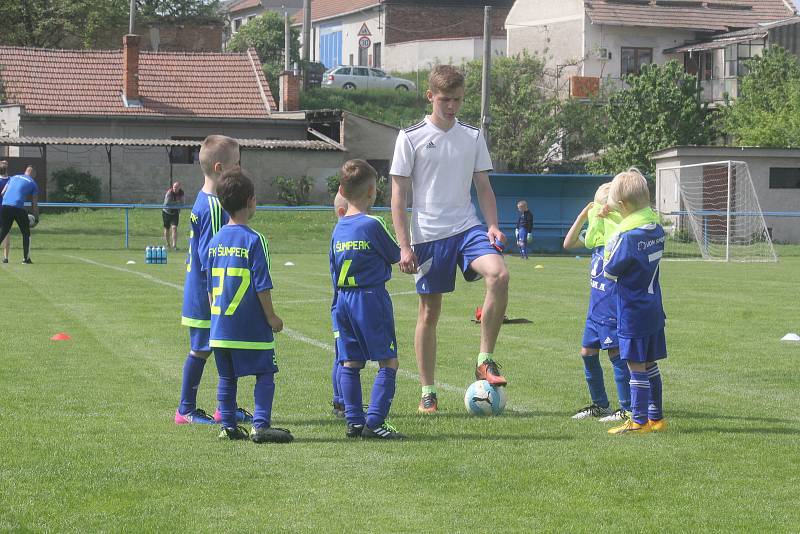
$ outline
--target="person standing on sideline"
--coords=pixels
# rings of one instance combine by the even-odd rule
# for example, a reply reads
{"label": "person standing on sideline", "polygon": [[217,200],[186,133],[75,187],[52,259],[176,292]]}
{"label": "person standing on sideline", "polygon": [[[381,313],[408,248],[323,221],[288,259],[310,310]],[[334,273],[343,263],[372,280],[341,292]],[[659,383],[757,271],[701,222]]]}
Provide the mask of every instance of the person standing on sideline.
{"label": "person standing on sideline", "polygon": [[173,250],[177,250],[177,230],[179,219],[180,209],[176,207],[184,204],[185,195],[180,182],[176,180],[166,192],[163,205],[162,214],[164,229],[164,239],[168,248]]}
{"label": "person standing on sideline", "polygon": [[26,199],[30,196],[33,215],[38,220],[39,211],[37,201],[39,189],[34,179],[35,173],[34,167],[28,165],[24,174],[11,177],[0,193],[2,197],[2,208],[0,208],[0,243],[6,238],[14,222],[16,222],[22,234],[23,240],[23,264],[32,264],[29,254],[30,244],[30,223],[27,212],[24,206]]}
{"label": "person standing on sideline", "polygon": [[[8,172],[8,165],[7,161],[0,161],[0,211],[2,208],[2,192],[9,181]],[[7,236],[2,242],[3,259],[2,260],[3,263],[8,263],[9,252],[10,248],[10,236]]]}
{"label": "person standing on sideline", "polygon": [[[487,380],[494,386],[505,386],[506,382],[492,356],[508,302],[509,273],[500,251],[507,238],[499,229],[496,201],[488,176],[492,163],[485,140],[479,129],[459,121],[456,116],[464,100],[465,84],[463,74],[452,65],[437,65],[431,72],[426,96],[432,105],[432,113],[415,125],[400,131],[397,138],[390,173],[392,177],[392,217],[401,253],[399,267],[402,272],[415,275],[419,304],[415,335],[415,349],[422,391],[419,409],[420,413],[435,413],[439,409],[434,377],[437,345],[436,331],[440,315],[443,294],[454,291],[457,266],[467,281],[485,279],[486,289],[481,326],[480,346],[475,373],[476,378]],[[481,225],[471,200],[470,191],[473,183],[486,226]],[[408,190],[413,188],[413,198],[410,235],[406,211]]]}

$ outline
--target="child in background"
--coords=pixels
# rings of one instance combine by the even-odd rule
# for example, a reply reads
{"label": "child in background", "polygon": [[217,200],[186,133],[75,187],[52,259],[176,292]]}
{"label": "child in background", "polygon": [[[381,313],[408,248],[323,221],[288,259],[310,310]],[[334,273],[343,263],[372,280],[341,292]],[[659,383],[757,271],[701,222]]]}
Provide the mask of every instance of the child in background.
{"label": "child in background", "polygon": [[[579,214],[565,238],[563,245],[567,250],[584,246],[593,252],[590,267],[590,297],[582,343],[581,353],[585,375],[592,403],[576,412],[571,418],[576,419],[596,418],[603,422],[624,420],[630,409],[630,376],[626,362],[620,358],[617,334],[617,298],[615,284],[603,276],[604,249],[606,241],[616,230],[617,224],[621,219],[617,213],[609,210],[607,204],[610,183],[604,183],[597,189],[594,199]],[[605,387],[599,355],[600,350],[606,350],[613,368],[620,408],[612,413]],[[581,234],[582,226],[589,222],[585,235]]]}
{"label": "child in background", "polygon": [[[207,248],[209,274],[207,288],[211,312],[210,345],[213,349],[219,375],[218,396],[221,425],[220,439],[249,439],[256,443],[271,442],[281,443],[293,441],[293,437],[288,430],[271,427],[271,414],[275,388],[274,375],[278,370],[275,353],[274,333],[283,330],[283,322],[274,311],[271,296],[272,282],[269,271],[269,252],[266,237],[246,226],[257,210],[253,181],[237,166],[222,174],[217,190],[221,205],[230,216],[230,220],[210,241]],[[239,376],[255,376],[253,425],[249,433],[238,424],[236,397]]]}
{"label": "child in background", "polygon": [[[349,204],[346,213],[337,223],[331,239],[330,261],[332,280],[337,289],[334,317],[339,333],[337,344],[339,364],[339,384],[344,402],[347,425],[346,437],[355,438],[401,439],[405,437],[386,422],[395,391],[398,365],[392,303],[385,286],[391,275],[391,265],[400,261],[400,248],[381,218],[366,215],[375,201],[377,173],[369,164],[362,160],[350,160],[343,165],[340,192]],[[375,379],[366,416],[363,411],[360,372],[367,360],[378,361],[379,369]]]}
{"label": "child in background", "polygon": [[631,418],[622,425],[608,430],[612,434],[639,434],[666,429],[662,405],[662,381],[657,361],[668,357],[664,331],[665,321],[659,279],[659,264],[664,251],[665,235],[657,214],[650,208],[650,194],[646,179],[639,171],[632,169],[614,176],[609,193],[609,203],[623,218],[618,228],[618,234],[610,238],[606,247],[604,273],[607,278],[616,282],[618,307],[618,330],[620,355],[627,362],[631,376]]}
{"label": "child in background", "polygon": [[520,213],[516,226],[516,232],[517,243],[520,253],[520,258],[527,260],[528,256],[527,246],[528,244],[528,237],[532,235],[533,223],[533,214],[529,211],[527,201],[521,199],[517,204],[517,208]]}
{"label": "child in background", "polygon": [[[344,403],[341,394],[339,384],[339,374],[340,366],[338,360],[338,353],[336,340],[339,336],[339,332],[336,324],[335,311],[337,292],[335,283],[333,286],[333,298],[331,306],[331,314],[334,339],[334,357],[331,376],[333,389],[332,412],[334,416],[341,418],[345,418]],[[345,214],[348,208],[347,200],[338,191],[333,204],[337,219],[341,219]]]}

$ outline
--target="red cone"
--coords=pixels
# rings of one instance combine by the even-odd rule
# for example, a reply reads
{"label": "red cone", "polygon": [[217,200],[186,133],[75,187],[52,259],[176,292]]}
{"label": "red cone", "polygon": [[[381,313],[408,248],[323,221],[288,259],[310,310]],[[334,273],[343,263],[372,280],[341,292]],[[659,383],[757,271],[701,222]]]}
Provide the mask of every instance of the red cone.
{"label": "red cone", "polygon": [[63,333],[58,333],[53,336],[49,339],[55,341],[70,340],[71,338],[68,334],[61,332]]}
{"label": "red cone", "polygon": [[479,305],[476,309],[475,314],[475,320],[478,322],[480,322],[482,317],[482,309]]}

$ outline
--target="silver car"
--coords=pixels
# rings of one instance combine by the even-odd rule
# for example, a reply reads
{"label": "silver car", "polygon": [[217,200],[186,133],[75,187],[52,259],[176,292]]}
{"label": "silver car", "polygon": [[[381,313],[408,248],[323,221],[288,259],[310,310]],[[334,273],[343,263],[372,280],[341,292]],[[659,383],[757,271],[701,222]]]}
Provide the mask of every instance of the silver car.
{"label": "silver car", "polygon": [[323,74],[322,87],[332,88],[355,89],[394,89],[403,91],[416,90],[416,85],[410,80],[390,76],[383,71],[379,69],[360,66],[339,66],[330,69]]}

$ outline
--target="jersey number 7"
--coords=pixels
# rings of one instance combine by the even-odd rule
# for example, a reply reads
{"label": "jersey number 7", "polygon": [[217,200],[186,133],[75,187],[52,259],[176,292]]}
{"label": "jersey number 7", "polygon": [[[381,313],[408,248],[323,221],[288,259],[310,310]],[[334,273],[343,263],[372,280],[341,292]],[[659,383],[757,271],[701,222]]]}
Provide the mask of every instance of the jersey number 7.
{"label": "jersey number 7", "polygon": [[212,287],[212,294],[211,313],[218,316],[222,313],[221,308],[217,303],[217,299],[223,295],[224,286],[226,279],[237,278],[241,279],[239,286],[230,302],[225,310],[224,315],[229,316],[234,314],[244,296],[246,291],[250,285],[250,273],[249,269],[228,267],[229,268],[212,268],[211,274],[213,278],[219,278],[219,284]]}

